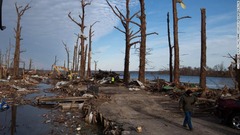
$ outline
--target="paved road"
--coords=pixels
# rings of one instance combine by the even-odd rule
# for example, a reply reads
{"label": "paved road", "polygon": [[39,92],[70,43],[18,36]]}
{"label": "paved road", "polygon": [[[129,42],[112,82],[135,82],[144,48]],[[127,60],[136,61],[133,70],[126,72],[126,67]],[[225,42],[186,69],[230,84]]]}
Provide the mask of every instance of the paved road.
{"label": "paved road", "polygon": [[222,124],[220,122],[216,117],[212,116],[203,116],[199,115],[193,117],[193,122],[194,130],[190,131],[182,127],[183,114],[178,110],[178,102],[171,99],[167,96],[162,95],[158,94],[154,94],[143,90],[137,91],[130,91],[122,87],[117,87],[112,88],[108,87],[100,87],[100,93],[111,96],[111,101],[108,101],[102,104],[98,107],[100,112],[102,113],[104,117],[110,120],[115,121],[123,125],[123,128],[127,131],[131,132],[130,135],[140,135],[135,130],[137,126],[141,126],[143,130],[141,135],[177,135],[186,135],[190,134],[201,135],[240,135],[240,131],[233,129]]}

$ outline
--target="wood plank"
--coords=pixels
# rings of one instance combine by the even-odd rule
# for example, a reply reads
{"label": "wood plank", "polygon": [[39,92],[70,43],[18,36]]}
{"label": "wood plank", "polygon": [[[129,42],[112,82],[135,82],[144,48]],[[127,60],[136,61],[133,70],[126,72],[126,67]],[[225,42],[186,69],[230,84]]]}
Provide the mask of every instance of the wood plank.
{"label": "wood plank", "polygon": [[37,99],[38,103],[43,102],[75,102],[79,101],[83,102],[88,99],[90,98],[87,97],[44,97]]}
{"label": "wood plank", "polygon": [[78,109],[79,108],[79,104],[73,103],[59,103],[59,106],[61,106],[63,110],[74,109]]}

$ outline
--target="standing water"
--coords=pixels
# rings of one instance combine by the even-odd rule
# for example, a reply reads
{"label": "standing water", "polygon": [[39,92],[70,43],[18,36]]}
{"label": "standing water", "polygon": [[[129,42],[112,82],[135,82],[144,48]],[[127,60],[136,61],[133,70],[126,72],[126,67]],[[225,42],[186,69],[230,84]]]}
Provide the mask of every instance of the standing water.
{"label": "standing water", "polygon": [[[29,134],[34,135],[39,135],[48,134],[52,127],[51,125],[45,123],[45,118],[42,116],[45,114],[51,113],[54,111],[51,109],[46,109],[35,107],[31,105],[12,105],[7,111],[1,112],[0,113],[0,135],[25,135]],[[40,96],[44,94],[54,95],[49,93],[44,93],[44,89],[50,88],[52,86],[45,84],[40,84],[38,85],[39,93],[30,94],[25,97],[25,99],[33,101],[35,96]]]}
{"label": "standing water", "polygon": [[[66,134],[70,135],[72,134],[76,134],[76,131],[70,130],[69,125],[69,123],[71,124],[70,126],[77,126],[81,125],[81,133],[84,133],[86,135],[93,135],[93,134],[97,135],[101,134],[101,132],[98,128],[97,126],[88,125],[87,126],[85,122],[81,120],[81,116],[80,115],[76,115],[75,116],[73,112],[62,112],[54,108],[39,108],[38,106],[32,105],[12,105],[8,110],[1,112],[0,113],[0,135],[49,135]],[[55,94],[47,92],[46,93],[46,89],[48,89],[52,87],[51,85],[40,83],[37,87],[40,91],[37,93],[30,94],[24,97],[25,100],[30,100],[33,104],[35,97],[44,96],[55,96]],[[75,120],[72,120],[72,123],[66,120],[60,118],[75,119],[78,119],[81,123],[82,124],[74,125]],[[56,118],[53,117],[58,117]]]}

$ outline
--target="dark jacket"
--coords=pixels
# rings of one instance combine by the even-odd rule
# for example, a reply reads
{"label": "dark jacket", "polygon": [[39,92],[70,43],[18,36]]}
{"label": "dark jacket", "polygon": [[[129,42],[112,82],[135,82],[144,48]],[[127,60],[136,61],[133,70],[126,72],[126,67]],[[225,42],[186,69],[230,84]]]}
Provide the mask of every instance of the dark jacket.
{"label": "dark jacket", "polygon": [[191,95],[191,96],[185,93],[186,94],[183,94],[179,101],[179,107],[183,109],[184,112],[189,111],[191,111],[192,113],[194,105],[197,100],[197,98],[193,95]]}

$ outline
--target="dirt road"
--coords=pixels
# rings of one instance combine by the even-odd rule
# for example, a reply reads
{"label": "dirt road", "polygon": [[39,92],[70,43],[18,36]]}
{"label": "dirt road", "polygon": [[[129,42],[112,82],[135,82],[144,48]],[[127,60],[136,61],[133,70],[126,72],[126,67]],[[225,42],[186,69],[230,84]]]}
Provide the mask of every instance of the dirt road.
{"label": "dirt road", "polygon": [[[220,122],[217,118],[213,116],[199,115],[194,115],[192,119],[194,128],[192,132],[182,127],[183,113],[179,111],[178,106],[178,102],[173,100],[166,96],[160,94],[152,93],[143,90],[137,91],[130,91],[123,87],[100,87],[100,93],[104,95],[110,95],[112,100],[102,103],[98,108],[105,118],[114,121],[123,125],[123,129],[127,131],[123,134],[136,135],[161,135],[181,135],[185,134],[208,135],[240,135],[240,131],[233,129],[222,124]],[[142,127],[142,132],[137,134],[136,130],[137,125]]]}

